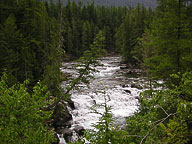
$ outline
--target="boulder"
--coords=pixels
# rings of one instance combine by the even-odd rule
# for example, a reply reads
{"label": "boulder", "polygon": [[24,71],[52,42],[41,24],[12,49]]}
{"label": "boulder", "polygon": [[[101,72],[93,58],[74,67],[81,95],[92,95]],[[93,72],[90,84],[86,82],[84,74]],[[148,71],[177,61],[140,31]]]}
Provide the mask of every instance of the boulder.
{"label": "boulder", "polygon": [[143,87],[134,83],[132,83],[131,86],[131,88],[143,89]]}
{"label": "boulder", "polygon": [[127,69],[127,66],[120,66],[120,69]]}
{"label": "boulder", "polygon": [[76,109],[75,108],[75,105],[73,101],[71,100],[69,100],[68,103],[72,110]]}
{"label": "boulder", "polygon": [[126,93],[131,94],[131,91],[129,90],[124,90]]}
{"label": "boulder", "polygon": [[58,134],[62,134],[64,138],[66,141],[67,142],[71,141],[71,139],[73,135],[73,130],[65,128],[62,128],[57,130]]}
{"label": "boulder", "polygon": [[85,131],[84,127],[79,125],[80,126],[76,126],[73,130],[80,136],[83,136]]}
{"label": "boulder", "polygon": [[120,85],[124,88],[128,87],[128,85],[124,84]]}
{"label": "boulder", "polygon": [[141,98],[139,96],[135,96],[134,98],[139,100]]}
{"label": "boulder", "polygon": [[83,126],[78,125],[76,126],[72,129],[64,128],[59,128],[57,129],[57,133],[61,135],[62,134],[65,140],[68,142],[72,140],[74,136],[73,134],[76,133],[78,137],[85,135],[84,134],[85,129],[84,128]]}
{"label": "boulder", "polygon": [[59,103],[55,108],[54,112],[53,117],[54,120],[53,125],[55,128],[56,130],[57,128],[58,127],[70,127],[70,125],[69,121],[73,120],[72,119],[72,116],[69,112],[65,103],[63,102],[59,102]]}

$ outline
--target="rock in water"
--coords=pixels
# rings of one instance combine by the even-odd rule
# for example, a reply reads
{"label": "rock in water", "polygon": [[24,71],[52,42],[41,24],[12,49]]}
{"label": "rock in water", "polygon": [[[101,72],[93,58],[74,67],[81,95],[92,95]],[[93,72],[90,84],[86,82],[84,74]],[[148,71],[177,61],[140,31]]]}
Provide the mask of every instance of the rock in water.
{"label": "rock in water", "polygon": [[67,106],[63,100],[61,103],[60,101],[56,107],[55,106],[53,117],[54,120],[53,125],[56,131],[56,133],[58,133],[62,134],[63,137],[64,135],[65,140],[67,140],[71,138],[68,138],[72,136],[70,128],[71,126],[72,116],[69,112],[67,108]]}
{"label": "rock in water", "polygon": [[56,130],[58,127],[65,127],[67,125],[68,127],[68,122],[72,120],[72,116],[69,112],[65,103],[66,102],[58,102],[60,103],[56,106],[53,116],[54,114],[53,118],[54,116],[54,122],[53,124]]}
{"label": "rock in water", "polygon": [[131,91],[129,90],[124,90],[125,92],[131,94]]}
{"label": "rock in water", "polygon": [[67,144],[63,136],[63,134],[57,134],[57,135],[59,139],[59,144]]}
{"label": "rock in water", "polygon": [[143,89],[143,87],[134,83],[132,83],[131,86],[131,88]]}
{"label": "rock in water", "polygon": [[78,126],[73,129],[79,136],[83,136],[85,131],[85,130],[83,126]]}

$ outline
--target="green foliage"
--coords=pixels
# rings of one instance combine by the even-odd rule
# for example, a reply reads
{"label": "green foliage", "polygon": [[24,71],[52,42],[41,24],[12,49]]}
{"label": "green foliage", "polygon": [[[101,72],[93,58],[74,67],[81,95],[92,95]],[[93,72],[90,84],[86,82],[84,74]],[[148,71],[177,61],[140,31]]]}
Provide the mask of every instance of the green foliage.
{"label": "green foliage", "polygon": [[12,14],[10,14],[8,18],[5,21],[1,28],[0,27],[1,31],[0,36],[1,34],[0,43],[0,73],[4,72],[5,70],[9,73],[14,75],[15,77],[19,77],[19,71],[20,71],[18,66],[19,66],[20,59],[19,55],[21,47],[23,47],[23,37],[19,30],[17,28],[15,21],[15,16]]}
{"label": "green foliage", "polygon": [[48,86],[48,88],[53,96],[57,97],[61,95],[62,95],[60,84],[61,82],[61,74],[60,70],[61,64],[61,59],[63,55],[63,53],[62,49],[58,48],[59,34],[58,29],[59,25],[55,18],[52,18],[48,20],[50,27],[50,32],[48,36],[48,40],[49,42],[46,49],[47,49],[46,53],[45,54],[47,60],[46,62],[46,66],[44,72],[43,78],[43,82]]}
{"label": "green foliage", "polygon": [[0,143],[17,143],[19,144],[24,143],[28,144],[33,143],[42,143],[46,144],[53,141],[53,131],[48,128],[45,122],[47,120],[51,117],[53,111],[47,111],[46,106],[52,102],[49,99],[49,94],[47,91],[47,87],[43,86],[40,82],[35,86],[34,86],[32,94],[28,94],[26,86],[27,88],[28,80],[23,84],[18,84],[8,88],[7,81],[7,75],[4,74],[1,78],[0,85],[0,122]]}
{"label": "green foliage", "polygon": [[130,23],[130,14],[127,14],[126,17],[125,17],[123,22],[119,28],[118,32],[116,33],[116,37],[117,39],[116,44],[119,48],[121,52],[121,54],[125,60],[126,62],[131,61],[132,58],[131,53],[132,45],[131,47],[132,43],[132,36],[131,38],[132,32],[132,25]]}
{"label": "green foliage", "polygon": [[169,0],[160,1],[151,24],[142,36],[140,45],[142,53],[141,57],[144,64],[143,66],[147,69],[147,73],[150,80],[163,79],[166,85],[165,89],[153,91],[152,89],[145,91],[140,97],[140,110],[133,116],[127,119],[127,130],[130,135],[135,135],[132,137],[128,137],[128,141],[142,144],[143,143],[151,144],[154,143],[170,144],[174,143],[183,144],[187,144],[192,142],[190,137],[191,133],[191,101],[191,77],[192,79],[191,70],[189,64],[191,60],[188,59],[191,46],[191,39],[189,21],[186,17],[191,7],[187,7],[183,1]]}
{"label": "green foliage", "polygon": [[85,23],[84,21],[82,32],[82,47],[83,51],[88,50],[91,42],[91,37],[92,33],[91,35],[91,29],[90,25],[88,21],[86,21]]}
{"label": "green foliage", "polygon": [[64,28],[66,31],[62,35],[66,38],[64,44],[64,49],[66,50],[67,54],[74,58],[78,58],[83,55],[83,51],[89,50],[90,45],[93,44],[95,38],[97,34],[100,30],[102,30],[105,38],[106,40],[104,43],[104,47],[107,51],[112,52],[116,50],[115,43],[115,34],[122,20],[122,16],[125,12],[125,10],[121,8],[113,7],[107,8],[109,7],[99,6],[94,6],[94,2],[91,2],[86,5],[82,5],[81,2],[77,4],[77,3],[69,1],[68,1],[67,5],[63,7],[63,12],[64,10],[63,16],[65,21]]}
{"label": "green foliage", "polygon": [[[61,57],[63,53],[59,46],[60,34],[59,23],[57,19],[59,8],[56,9],[55,13],[52,13],[53,9],[49,9],[49,5],[39,0],[22,0],[4,1],[4,0],[0,2],[1,11],[0,14],[1,19],[0,22],[0,76],[2,76],[1,87],[1,92],[0,94],[1,98],[0,103],[1,107],[0,118],[0,143],[49,143],[53,141],[53,131],[48,128],[48,125],[45,124],[48,119],[52,116],[52,112],[47,110],[48,105],[53,104],[49,102],[49,96],[59,97],[62,93],[60,86],[60,69]],[[48,86],[48,90],[41,83],[35,84],[40,80]],[[7,79],[2,75],[5,70],[8,74]],[[26,78],[31,80],[29,82],[25,82]],[[47,91],[51,92],[48,95]],[[25,83],[23,84],[17,84],[19,83]]]}
{"label": "green foliage", "polygon": [[[136,8],[134,9],[129,9],[126,15],[124,16],[123,21],[117,31],[115,36],[116,40],[116,45],[119,49],[125,61],[126,62],[131,64],[137,66],[142,62],[142,56],[140,43],[140,39],[145,29],[149,23],[149,20],[152,16],[152,14],[150,15],[148,14],[150,10],[145,8],[139,4],[138,4]],[[152,11],[150,12],[153,13]]]}
{"label": "green foliage", "polygon": [[[9,75],[9,85],[12,85],[17,82],[23,82],[27,79],[30,79],[29,87],[31,88],[41,79],[48,87],[51,92],[54,96],[60,95],[60,66],[62,51],[58,48],[59,42],[59,23],[56,19],[59,12],[59,8],[58,7],[54,10],[54,5],[56,4],[50,2],[50,7],[48,4],[46,5],[42,2],[38,0],[15,0],[11,3],[12,2],[1,1],[1,6],[5,9],[7,9],[7,13],[0,13],[1,17],[5,17],[1,20],[0,27],[1,31],[0,32],[0,76],[5,70]],[[55,11],[54,14],[51,11]]]}
{"label": "green foliage", "polygon": [[161,143],[174,143],[183,144],[190,143],[192,139],[190,136],[192,132],[191,127],[192,118],[191,115],[191,92],[192,72],[186,73],[182,75],[181,82],[179,87],[175,85],[173,89],[162,90],[155,92],[153,92],[153,96],[149,98],[149,94],[145,93],[146,94],[141,95],[140,104],[140,109],[138,113],[134,116],[128,118],[127,123],[127,130],[129,134],[138,136],[134,137],[130,137],[128,141],[134,141],[135,143],[139,143],[143,140],[144,143],[152,143],[156,142]]}
{"label": "green foliage", "polygon": [[187,16],[189,12],[190,7],[186,7],[185,3],[183,1],[171,0],[164,0],[160,1],[153,20],[151,24],[144,37],[148,36],[148,40],[143,42],[144,51],[148,51],[147,49],[152,50],[151,54],[146,58],[144,60],[146,66],[151,74],[157,79],[164,79],[168,85],[175,84],[179,84],[181,77],[179,81],[174,81],[170,75],[179,73],[182,74],[186,72],[191,70],[190,65],[191,61],[190,57],[191,53],[188,51],[191,51],[191,38],[189,22]]}

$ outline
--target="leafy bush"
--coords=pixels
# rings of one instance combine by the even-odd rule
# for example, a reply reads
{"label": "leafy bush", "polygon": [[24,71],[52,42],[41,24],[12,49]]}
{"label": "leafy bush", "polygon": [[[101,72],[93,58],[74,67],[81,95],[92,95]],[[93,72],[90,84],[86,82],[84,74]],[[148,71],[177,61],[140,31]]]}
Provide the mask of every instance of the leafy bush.
{"label": "leafy bush", "polygon": [[25,81],[24,84],[16,84],[11,87],[8,87],[7,82],[7,77],[5,73],[1,78],[0,85],[0,144],[16,143],[20,144],[23,143],[27,144],[38,143],[47,144],[53,141],[53,131],[48,128],[45,123],[52,115],[52,111],[47,111],[46,108],[47,105],[50,104],[49,98],[49,94],[47,91],[47,87],[42,85],[40,82],[35,86],[34,86],[32,94],[27,91],[27,87],[28,81]]}
{"label": "leafy bush", "polygon": [[[192,117],[191,113],[192,107],[192,94],[191,96],[192,91],[191,86],[192,88],[192,72],[187,72],[183,74],[179,86],[173,84],[173,89],[167,89],[156,91],[150,99],[146,94],[141,95],[140,104],[140,109],[138,113],[127,120],[127,130],[130,135],[135,135],[135,137],[127,137],[130,139],[127,141],[143,144],[143,143],[150,144],[157,143],[168,144],[187,144],[192,142],[191,136],[192,132],[191,126],[192,124]],[[175,78],[178,76],[174,76]]]}

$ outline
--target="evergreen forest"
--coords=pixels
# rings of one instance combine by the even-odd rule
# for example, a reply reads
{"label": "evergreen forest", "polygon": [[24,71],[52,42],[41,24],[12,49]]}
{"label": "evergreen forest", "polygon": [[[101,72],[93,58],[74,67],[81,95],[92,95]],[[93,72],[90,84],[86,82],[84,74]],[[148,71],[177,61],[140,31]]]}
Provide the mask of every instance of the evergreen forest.
{"label": "evergreen forest", "polygon": [[[120,6],[125,7],[123,6],[130,7],[134,7],[139,3],[143,4],[144,6],[149,7],[155,8],[157,4],[156,0],[94,0],[94,3],[95,5],[99,5],[110,6],[108,7],[113,6]],[[84,4],[87,4],[88,1],[90,3],[93,2],[93,0],[82,0],[80,1]],[[68,3],[66,2],[69,0],[61,0],[61,1],[64,5]],[[72,0],[77,3],[81,0]],[[54,0],[55,2],[58,0]]]}
{"label": "evergreen forest", "polygon": [[[35,143],[46,144],[57,143],[56,133],[54,130],[54,121],[57,120],[56,115],[61,108],[59,104],[63,101],[71,104],[70,91],[75,88],[80,83],[88,84],[91,78],[90,74],[96,71],[93,67],[99,65],[97,61],[98,58],[108,54],[113,55],[119,55],[123,58],[123,62],[130,68],[137,68],[142,70],[150,83],[149,88],[140,94],[139,103],[139,110],[132,116],[127,118],[126,123],[126,128],[122,130],[113,127],[112,122],[111,108],[104,104],[105,113],[102,116],[100,123],[94,127],[98,130],[93,132],[85,131],[83,136],[79,140],[73,143],[80,144],[84,144],[86,139],[92,144],[192,144],[192,4],[190,0],[157,0],[157,6],[150,7],[145,0],[143,5],[139,3],[129,7],[121,3],[117,3],[117,0],[110,5],[92,1],[86,3],[82,1],[77,2],[68,0],[64,5],[62,0],[0,0],[0,112],[0,144],[37,144]],[[80,61],[79,77],[71,80],[71,84],[65,89],[61,88],[61,83],[67,79],[67,76],[60,72],[60,68],[64,61]],[[156,81],[162,81],[161,85]]]}

